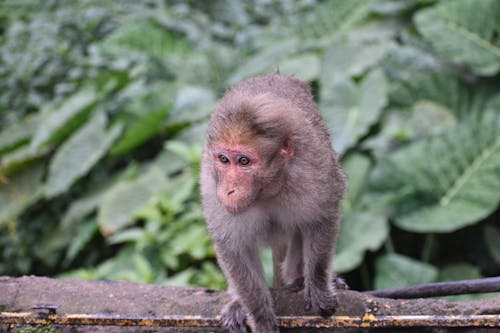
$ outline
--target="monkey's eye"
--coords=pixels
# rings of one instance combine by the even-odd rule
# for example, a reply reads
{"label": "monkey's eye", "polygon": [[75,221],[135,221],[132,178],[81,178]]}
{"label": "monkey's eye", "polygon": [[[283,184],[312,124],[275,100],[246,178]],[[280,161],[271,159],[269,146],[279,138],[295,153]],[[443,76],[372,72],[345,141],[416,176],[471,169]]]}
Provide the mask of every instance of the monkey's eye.
{"label": "monkey's eye", "polygon": [[225,164],[229,163],[229,159],[224,155],[222,155],[222,154],[218,156],[220,162],[224,164]]}
{"label": "monkey's eye", "polygon": [[249,157],[243,156],[238,159],[238,164],[242,166],[246,166],[250,164],[250,159],[248,158]]}

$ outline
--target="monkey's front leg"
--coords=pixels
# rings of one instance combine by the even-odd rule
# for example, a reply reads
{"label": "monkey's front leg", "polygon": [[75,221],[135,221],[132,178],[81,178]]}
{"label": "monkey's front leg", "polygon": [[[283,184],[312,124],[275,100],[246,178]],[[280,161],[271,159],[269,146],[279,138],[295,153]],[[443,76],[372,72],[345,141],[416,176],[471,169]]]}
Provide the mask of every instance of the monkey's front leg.
{"label": "monkey's front leg", "polygon": [[247,315],[248,322],[253,332],[266,333],[279,333],[277,322],[273,309],[270,291],[265,280],[262,265],[258,253],[257,247],[253,245],[244,246],[241,244],[236,248],[231,248],[226,244],[219,244],[215,243],[215,247],[219,263],[222,268],[229,283],[231,292],[235,294],[232,303],[225,307],[221,316],[224,322],[229,328],[231,333],[242,332],[241,328],[245,326],[241,322],[244,318],[244,312],[242,316],[242,308]]}
{"label": "monkey's front leg", "polygon": [[321,316],[326,317],[330,316],[335,312],[338,302],[331,283],[331,273],[330,264],[335,244],[336,236],[337,231],[335,225],[332,225],[325,221],[323,224],[315,224],[313,228],[307,228],[302,229],[303,237],[304,265],[304,287],[305,309],[309,312],[312,308],[316,308]]}

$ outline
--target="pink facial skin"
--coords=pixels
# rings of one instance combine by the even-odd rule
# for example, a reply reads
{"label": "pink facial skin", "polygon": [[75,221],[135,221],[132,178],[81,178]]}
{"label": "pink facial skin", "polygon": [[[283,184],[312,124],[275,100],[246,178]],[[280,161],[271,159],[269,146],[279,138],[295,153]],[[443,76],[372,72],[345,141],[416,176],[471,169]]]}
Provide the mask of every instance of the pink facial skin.
{"label": "pink facial skin", "polygon": [[242,213],[255,199],[257,193],[257,189],[254,183],[254,176],[261,164],[261,160],[258,156],[258,154],[252,147],[241,145],[237,145],[229,147],[218,145],[213,150],[213,156],[214,162],[218,176],[217,187],[217,195],[219,200],[231,214],[235,214]]}

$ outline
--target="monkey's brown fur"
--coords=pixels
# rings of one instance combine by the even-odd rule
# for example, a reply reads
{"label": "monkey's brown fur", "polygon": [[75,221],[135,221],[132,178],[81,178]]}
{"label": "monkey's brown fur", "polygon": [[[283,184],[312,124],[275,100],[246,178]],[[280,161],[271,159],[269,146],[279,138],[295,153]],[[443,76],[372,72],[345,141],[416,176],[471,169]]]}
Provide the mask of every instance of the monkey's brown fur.
{"label": "monkey's brown fur", "polygon": [[337,302],[331,282],[331,261],[339,228],[340,201],[345,192],[345,178],[335,153],[332,149],[326,125],[317,110],[308,85],[294,78],[278,74],[267,74],[243,81],[227,92],[217,106],[211,117],[202,159],[201,190],[204,212],[220,265],[228,281],[233,300],[222,312],[222,321],[233,332],[247,332],[243,322],[246,316],[253,331],[261,333],[279,332],[268,287],[265,281],[258,251],[258,245],[272,246],[273,258],[280,263],[281,271],[275,273],[275,285],[290,284],[304,276],[304,296],[306,309],[314,309],[324,316],[332,315]]}

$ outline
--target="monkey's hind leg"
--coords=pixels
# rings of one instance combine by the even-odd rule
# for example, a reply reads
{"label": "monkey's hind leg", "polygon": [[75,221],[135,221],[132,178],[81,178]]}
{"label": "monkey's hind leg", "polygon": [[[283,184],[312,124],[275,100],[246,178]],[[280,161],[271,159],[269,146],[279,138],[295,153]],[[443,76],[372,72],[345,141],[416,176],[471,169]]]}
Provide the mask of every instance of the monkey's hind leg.
{"label": "monkey's hind leg", "polygon": [[221,321],[223,326],[229,329],[229,333],[248,333],[247,327],[245,323],[246,319],[246,314],[243,308],[237,300],[233,300],[225,306],[222,311],[221,316]]}
{"label": "monkey's hind leg", "polygon": [[304,292],[305,308],[307,312],[312,309],[319,310],[319,314],[324,317],[329,317],[334,313],[338,303],[332,283],[330,267],[330,263],[335,241],[334,236],[335,234],[332,229],[327,223],[323,223],[320,228],[313,230],[306,228],[303,233],[304,247]]}

